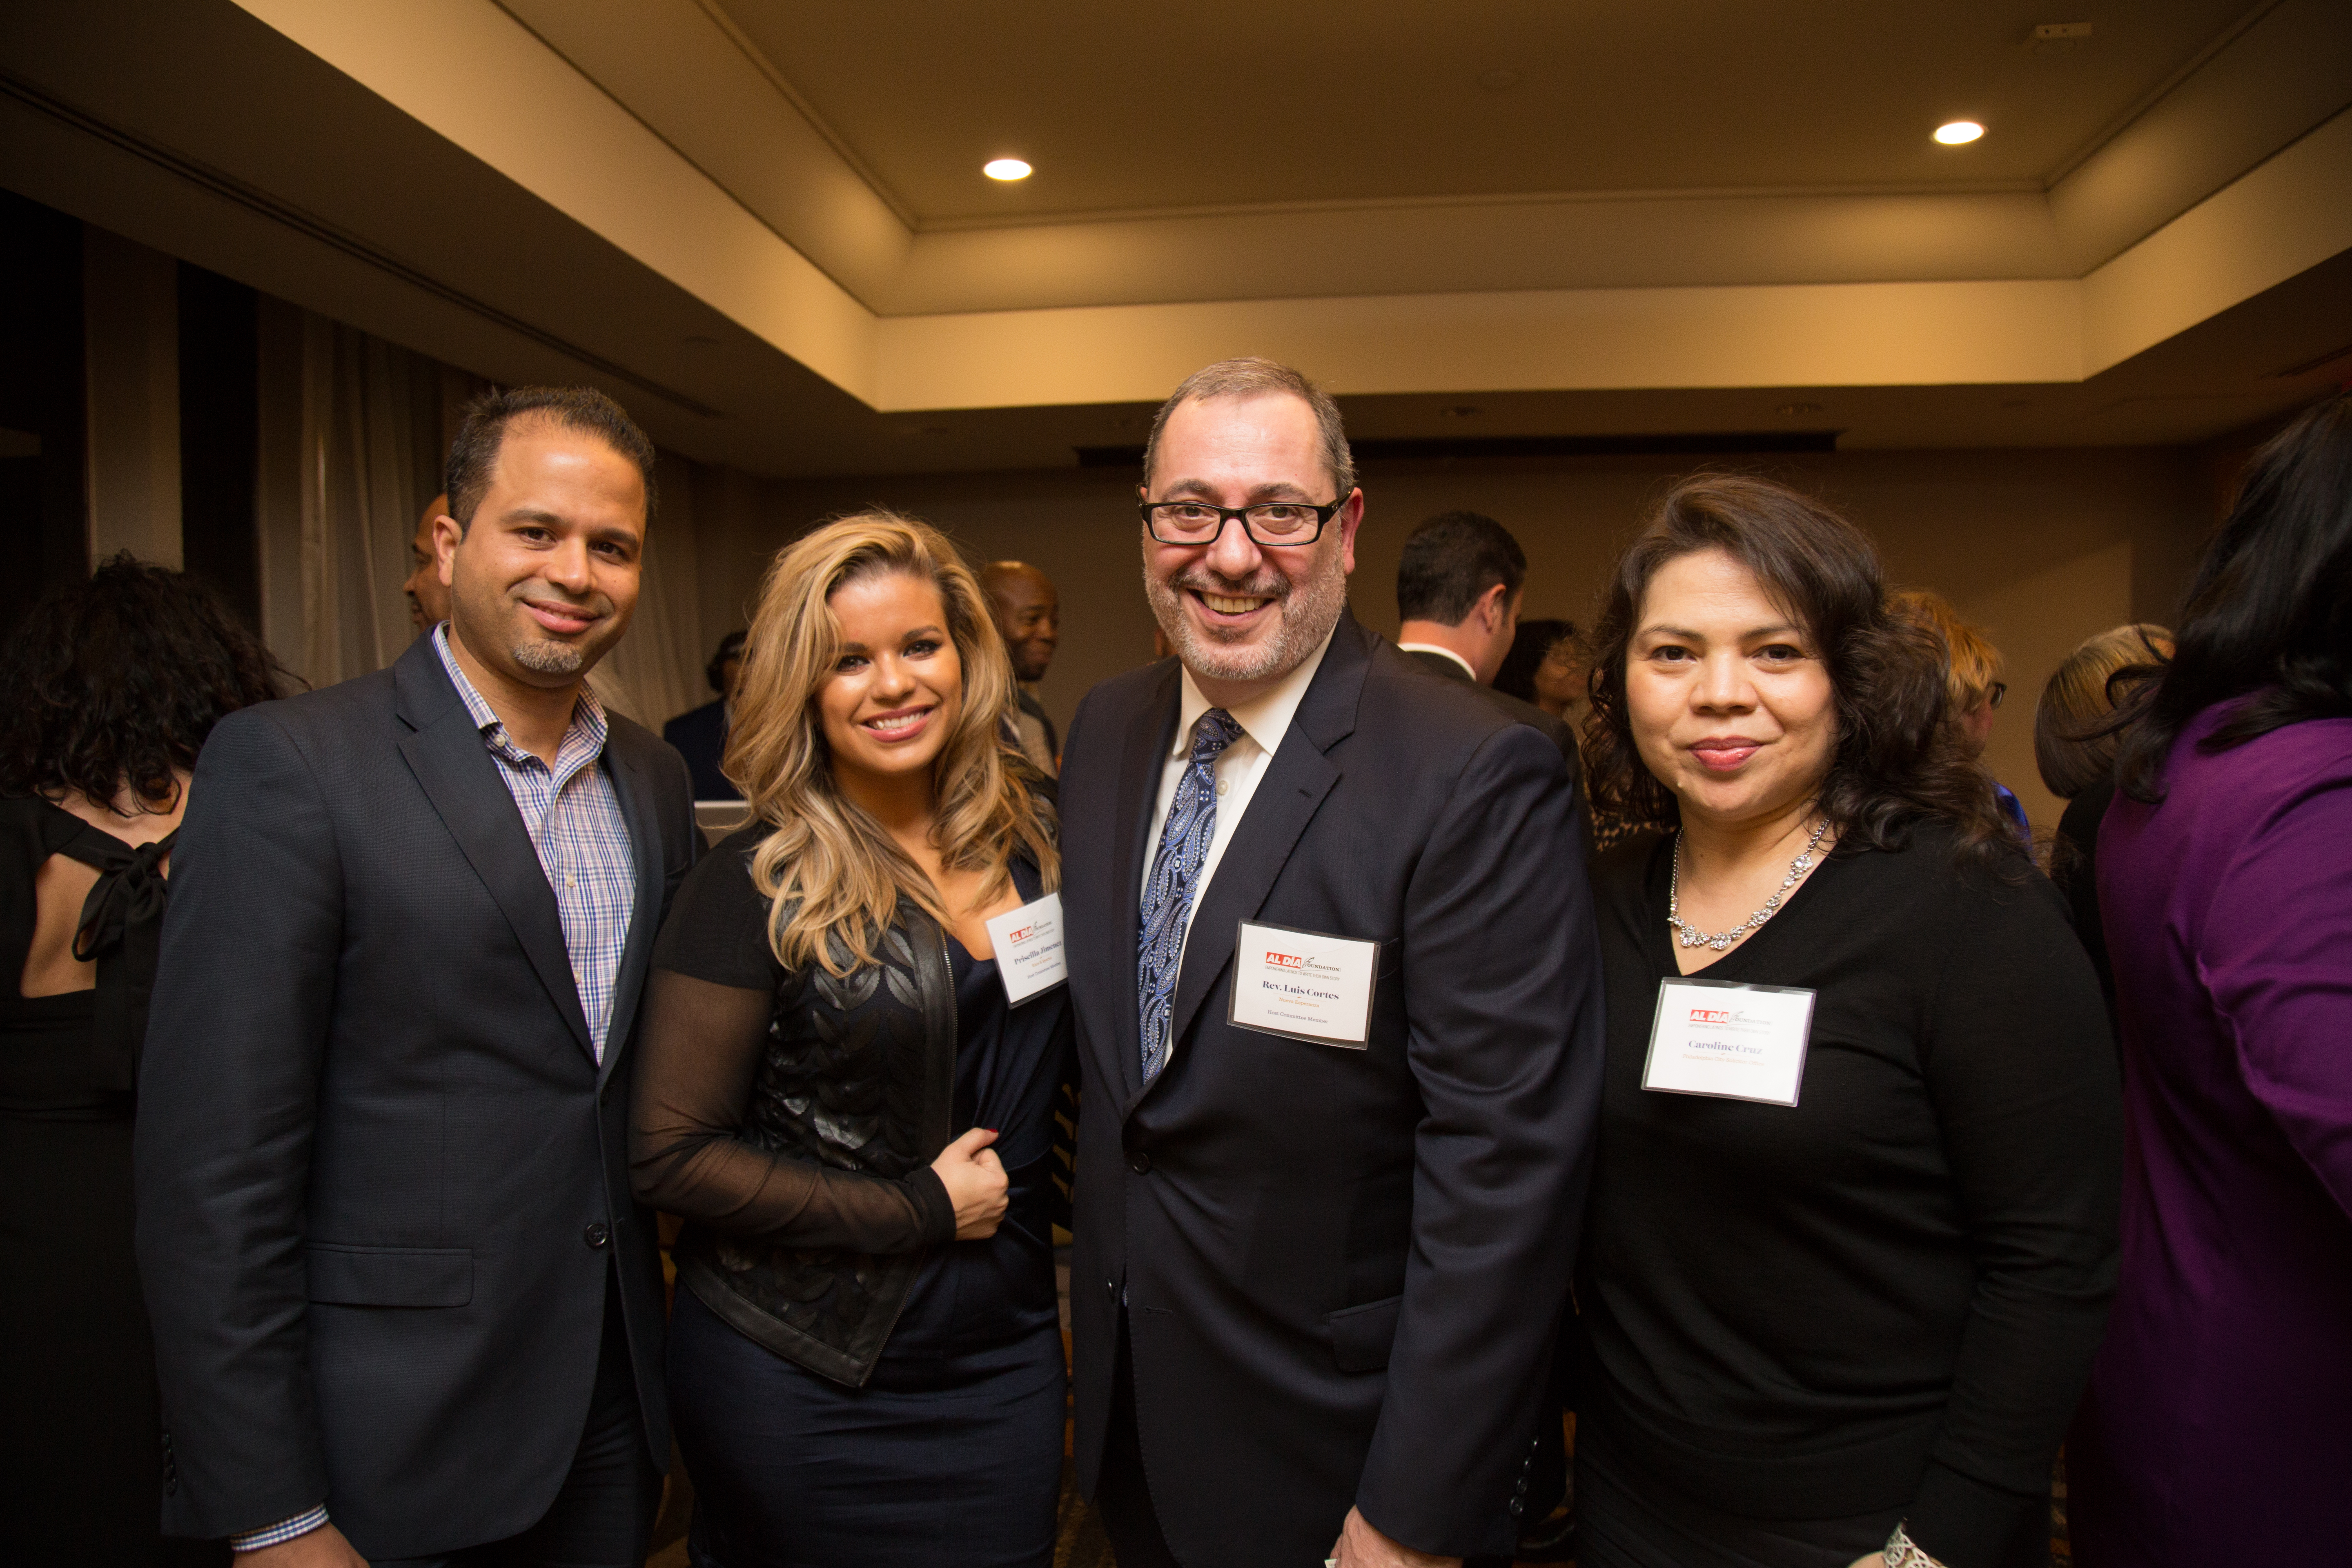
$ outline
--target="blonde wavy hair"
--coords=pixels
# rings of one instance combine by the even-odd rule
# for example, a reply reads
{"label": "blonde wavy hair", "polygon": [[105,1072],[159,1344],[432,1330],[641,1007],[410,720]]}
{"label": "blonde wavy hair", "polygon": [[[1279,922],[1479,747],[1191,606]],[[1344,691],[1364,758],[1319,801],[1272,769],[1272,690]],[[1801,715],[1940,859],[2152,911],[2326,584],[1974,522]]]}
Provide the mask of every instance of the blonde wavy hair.
{"label": "blonde wavy hair", "polygon": [[2045,684],[2037,705],[2033,739],[2038,773],[2052,794],[2070,801],[2096,784],[2111,778],[2121,742],[2120,729],[2106,722],[2115,706],[2109,689],[2111,676],[2126,668],[2158,664],[2171,658],[2175,645],[2169,629],[2148,622],[2119,626],[2088,638],[2069,655]]}
{"label": "blonde wavy hair", "polygon": [[1907,589],[1889,595],[1888,607],[1900,617],[1936,634],[1943,642],[1947,655],[1945,668],[1948,705],[1955,719],[1989,701],[1993,686],[2001,680],[2005,668],[2001,655],[1981,630],[1964,620],[1952,604],[1940,594],[1926,589]]}
{"label": "blonde wavy hair", "polygon": [[846,583],[881,574],[901,573],[933,584],[940,595],[962,672],[961,711],[934,764],[935,840],[946,868],[991,872],[983,900],[1003,896],[1014,854],[1026,850],[1051,890],[1059,881],[1053,810],[1034,789],[1042,775],[1001,739],[1016,698],[1010,660],[972,572],[940,531],[918,519],[874,510],[830,521],[779,552],[765,576],[751,624],[724,767],[759,820],[773,826],[751,859],[754,885],[770,901],[768,937],[779,961],[791,970],[816,964],[839,976],[873,963],[875,945],[905,899],[951,925],[938,889],[876,820],[838,791],[815,700],[839,658],[841,636],[829,596]]}

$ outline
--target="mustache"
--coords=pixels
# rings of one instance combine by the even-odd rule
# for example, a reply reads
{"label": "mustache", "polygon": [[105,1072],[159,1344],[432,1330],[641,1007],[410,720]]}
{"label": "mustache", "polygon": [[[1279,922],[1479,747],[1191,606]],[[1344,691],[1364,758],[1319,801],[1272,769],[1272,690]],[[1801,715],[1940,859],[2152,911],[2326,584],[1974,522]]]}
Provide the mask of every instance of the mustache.
{"label": "mustache", "polygon": [[527,605],[534,605],[551,610],[581,614],[599,619],[608,617],[614,612],[614,605],[609,597],[602,594],[593,594],[583,599],[575,600],[562,595],[517,595],[518,599]]}
{"label": "mustache", "polygon": [[1238,580],[1228,578],[1196,562],[1179,572],[1170,582],[1173,588],[1238,597],[1266,597],[1277,600],[1286,599],[1293,589],[1290,580],[1270,565],[1249,577]]}

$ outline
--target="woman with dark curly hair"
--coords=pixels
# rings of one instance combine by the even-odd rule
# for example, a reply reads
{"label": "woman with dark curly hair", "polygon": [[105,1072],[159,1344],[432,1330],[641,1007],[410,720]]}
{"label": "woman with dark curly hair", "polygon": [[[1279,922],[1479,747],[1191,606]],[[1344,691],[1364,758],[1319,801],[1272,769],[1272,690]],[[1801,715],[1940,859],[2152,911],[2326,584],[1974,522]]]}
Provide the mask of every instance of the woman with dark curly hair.
{"label": "woman with dark curly hair", "polygon": [[1929,635],[1890,616],[1874,549],[1860,531],[1796,492],[1759,479],[1703,475],[1675,486],[1619,563],[1600,627],[1587,753],[1596,804],[1675,827],[1603,856],[1594,872],[1609,1017],[1601,1134],[1579,1290],[1588,1346],[1576,1486],[1588,1568],[1860,1568],[1868,1563],[1996,1568],[2046,1560],[2050,1465],[2091,1363],[2113,1279],[2120,1120],[2104,1006],[2058,896],[2032,869],[1945,714],[1940,650]]}
{"label": "woman with dark curly hair", "polygon": [[279,671],[265,647],[188,577],[121,555],[45,596],[0,656],[0,945],[17,979],[0,1002],[0,1386],[9,1390],[9,1420],[0,1424],[0,1560],[150,1564],[166,1560],[160,1527],[160,1423],[152,1352],[132,1253],[131,1133],[136,1073],[164,904],[169,854],[199,750],[226,712],[277,696]]}
{"label": "woman with dark curly hair", "polygon": [[2156,662],[2118,712],[2117,793],[2100,830],[2097,879],[2111,940],[2131,1151],[2123,1194],[2122,1280],[2068,1460],[2082,1560],[2106,1568],[2200,1568],[2212,1563],[2343,1563],[2352,1550],[2352,397],[2335,396],[2305,414],[2257,454],[2192,586],[2171,658]]}

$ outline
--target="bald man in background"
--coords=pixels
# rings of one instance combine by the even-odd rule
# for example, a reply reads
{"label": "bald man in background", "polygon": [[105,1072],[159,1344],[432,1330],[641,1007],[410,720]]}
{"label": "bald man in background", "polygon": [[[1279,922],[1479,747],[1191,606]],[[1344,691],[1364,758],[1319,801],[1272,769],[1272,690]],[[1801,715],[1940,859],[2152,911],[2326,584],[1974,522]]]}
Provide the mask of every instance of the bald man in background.
{"label": "bald man in background", "polygon": [[436,521],[449,511],[449,498],[446,493],[436,496],[425,509],[411,542],[412,573],[404,584],[413,626],[418,635],[423,635],[449,616],[451,590],[440,582],[434,544]]}
{"label": "bald man in background", "polygon": [[1058,643],[1058,595],[1053,582],[1039,568],[1012,560],[989,563],[981,574],[996,624],[1005,641],[1018,688],[1015,739],[1021,750],[1049,777],[1057,773],[1059,744],[1055,729],[1034,689],[1048,669]]}

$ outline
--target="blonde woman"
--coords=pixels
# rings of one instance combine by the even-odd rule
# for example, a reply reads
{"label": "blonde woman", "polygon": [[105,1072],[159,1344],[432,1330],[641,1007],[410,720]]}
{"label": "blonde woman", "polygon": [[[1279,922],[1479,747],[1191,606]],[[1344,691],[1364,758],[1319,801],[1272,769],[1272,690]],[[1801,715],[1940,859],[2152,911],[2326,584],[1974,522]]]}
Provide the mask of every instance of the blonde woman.
{"label": "blonde woman", "polygon": [[[1889,595],[1888,608],[1896,617],[1930,631],[1943,646],[1948,716],[1969,754],[1980,758],[1990,740],[1996,711],[2001,705],[2007,690],[2002,657],[1981,629],[1964,620],[1948,599],[1932,590],[1908,589]],[[2022,843],[2031,843],[2032,830],[2020,800],[2005,784],[1990,781],[2000,810]]]}
{"label": "blonde woman", "polygon": [[2074,912],[2075,929],[2095,965],[2112,1019],[2116,1005],[2115,984],[2097,893],[2096,847],[2100,826],[2115,796],[2114,765],[2122,740],[2121,725],[2114,719],[2113,677],[2128,668],[2154,671],[2173,654],[2172,636],[2166,627],[2145,623],[2120,626],[2084,640],[2052,675],[2037,704],[2033,739],[2038,771],[2049,791],[2067,802],[2050,848],[2048,870]]}
{"label": "blonde woman", "polygon": [[[685,1218],[667,1372],[677,1433],[698,1493],[689,1552],[699,1568],[772,1564],[1044,1564],[1052,1555],[1065,1388],[1047,1208],[1053,1099],[1071,1053],[1064,989],[1029,994],[1002,962],[989,921],[1038,903],[1059,884],[1054,815],[1038,773],[999,739],[1015,698],[1008,658],[973,576],[941,534],[919,521],[876,511],[828,523],[783,552],[768,574],[751,626],[726,768],[752,806],[752,823],[718,847],[682,884],[656,952],[635,1087],[631,1167],[641,1201]],[[1008,942],[1038,920],[996,925]]]}

